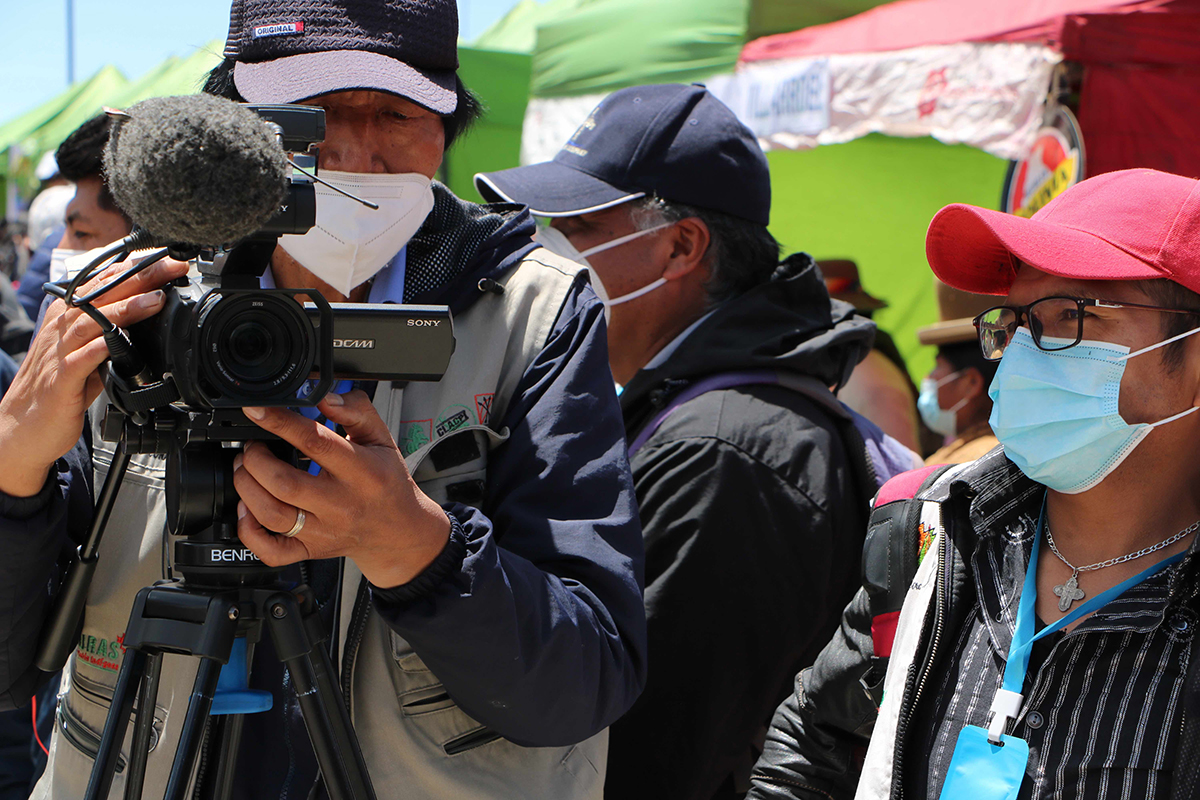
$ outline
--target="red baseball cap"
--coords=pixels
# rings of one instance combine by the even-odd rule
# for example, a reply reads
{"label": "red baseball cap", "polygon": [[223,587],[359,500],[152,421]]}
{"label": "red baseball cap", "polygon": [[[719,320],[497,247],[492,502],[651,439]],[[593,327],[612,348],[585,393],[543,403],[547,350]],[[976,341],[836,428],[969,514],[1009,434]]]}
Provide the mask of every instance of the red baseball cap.
{"label": "red baseball cap", "polygon": [[1165,278],[1200,293],[1200,181],[1149,169],[1133,169],[1102,174],[1072,186],[1028,219],[998,211],[961,204],[948,205],[934,216],[926,236],[927,259],[935,275],[950,286],[975,294],[1006,295],[1016,275],[1017,259],[1052,275],[1084,280],[1135,280]]}

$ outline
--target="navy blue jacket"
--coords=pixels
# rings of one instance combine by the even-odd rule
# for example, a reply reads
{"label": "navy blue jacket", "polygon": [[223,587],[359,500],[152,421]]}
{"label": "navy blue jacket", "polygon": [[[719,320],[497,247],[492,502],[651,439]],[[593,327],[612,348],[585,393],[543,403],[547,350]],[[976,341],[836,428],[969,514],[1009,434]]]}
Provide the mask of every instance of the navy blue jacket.
{"label": "navy blue jacket", "polygon": [[[547,344],[521,379],[502,424],[512,432],[508,441],[490,454],[485,498],[479,510],[451,504],[452,535],[444,551],[424,573],[400,588],[373,591],[373,602],[387,623],[411,643],[463,710],[512,741],[527,746],[552,746],[584,740],[618,719],[636,699],[645,681],[645,620],[641,597],[643,563],[641,534],[624,442],[624,427],[609,373],[602,307],[582,275],[563,305]],[[61,460],[39,497],[20,499],[0,495],[0,584],[8,588],[0,597],[0,703],[25,705],[38,676],[29,663],[66,554],[85,531],[91,516],[90,460],[82,442]],[[406,300],[446,304],[459,314],[481,296],[480,278],[504,274],[532,249],[533,223],[527,212],[514,206],[481,208],[460,202],[439,186],[438,204],[461,203],[455,230],[445,235],[459,239],[454,255],[467,265],[439,289]],[[248,736],[239,763],[258,761],[248,752],[257,737]],[[409,271],[422,268],[410,244]],[[478,235],[484,223],[493,227],[489,235]],[[432,264],[448,253],[429,253]]]}
{"label": "navy blue jacket", "polygon": [[22,306],[31,320],[38,320],[40,308],[46,296],[42,287],[49,279],[52,252],[57,246],[66,230],[60,226],[50,234],[33,254],[23,275],[17,292]]}

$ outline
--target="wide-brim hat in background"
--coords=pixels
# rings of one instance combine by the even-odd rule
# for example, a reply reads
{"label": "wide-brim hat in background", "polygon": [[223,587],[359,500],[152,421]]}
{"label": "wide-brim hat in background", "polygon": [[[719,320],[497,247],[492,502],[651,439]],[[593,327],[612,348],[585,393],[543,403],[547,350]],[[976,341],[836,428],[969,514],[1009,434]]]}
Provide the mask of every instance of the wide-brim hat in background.
{"label": "wide-brim hat in background", "polygon": [[859,311],[872,311],[887,307],[887,302],[871,295],[862,287],[856,262],[848,259],[826,259],[817,261],[829,293],[832,298],[848,303]]}
{"label": "wide-brim hat in background", "polygon": [[977,331],[972,322],[976,316],[999,302],[995,296],[968,293],[951,287],[934,277],[935,289],[939,311],[939,322],[917,329],[917,336],[920,344],[934,346],[964,343],[977,340]]}
{"label": "wide-brim hat in background", "polygon": [[337,91],[371,89],[399,95],[443,116],[453,113],[458,105],[456,88],[458,20],[456,0],[304,0],[233,0],[225,56],[235,60],[234,83],[239,93],[250,103],[290,103]]}

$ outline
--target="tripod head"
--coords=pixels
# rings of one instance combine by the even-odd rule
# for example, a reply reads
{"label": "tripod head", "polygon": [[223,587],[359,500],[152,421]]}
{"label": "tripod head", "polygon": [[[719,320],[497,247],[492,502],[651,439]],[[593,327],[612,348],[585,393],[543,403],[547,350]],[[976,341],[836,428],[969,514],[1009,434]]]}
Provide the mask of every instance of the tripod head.
{"label": "tripod head", "polygon": [[168,529],[178,538],[174,548],[174,567],[190,585],[220,587],[248,584],[262,585],[276,578],[280,570],[266,566],[240,540],[237,533],[237,507],[239,499],[233,486],[233,460],[244,441],[266,441],[278,457],[286,461],[296,458],[293,448],[248,420],[240,409],[217,409],[199,412],[170,407],[152,411],[147,424],[139,424],[128,414],[110,405],[102,423],[101,434],[106,441],[124,441],[128,454],[151,453],[166,455],[166,498]]}

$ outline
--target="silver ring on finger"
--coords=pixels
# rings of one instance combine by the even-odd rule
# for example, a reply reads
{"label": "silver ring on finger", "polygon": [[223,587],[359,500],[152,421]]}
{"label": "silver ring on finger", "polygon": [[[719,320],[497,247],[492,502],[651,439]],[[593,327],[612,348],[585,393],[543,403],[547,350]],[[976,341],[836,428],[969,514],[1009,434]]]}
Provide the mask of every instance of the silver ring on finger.
{"label": "silver ring on finger", "polygon": [[291,528],[287,531],[282,533],[282,535],[288,538],[294,537],[301,532],[306,522],[306,514],[304,510],[297,507],[297,517],[295,522]]}

